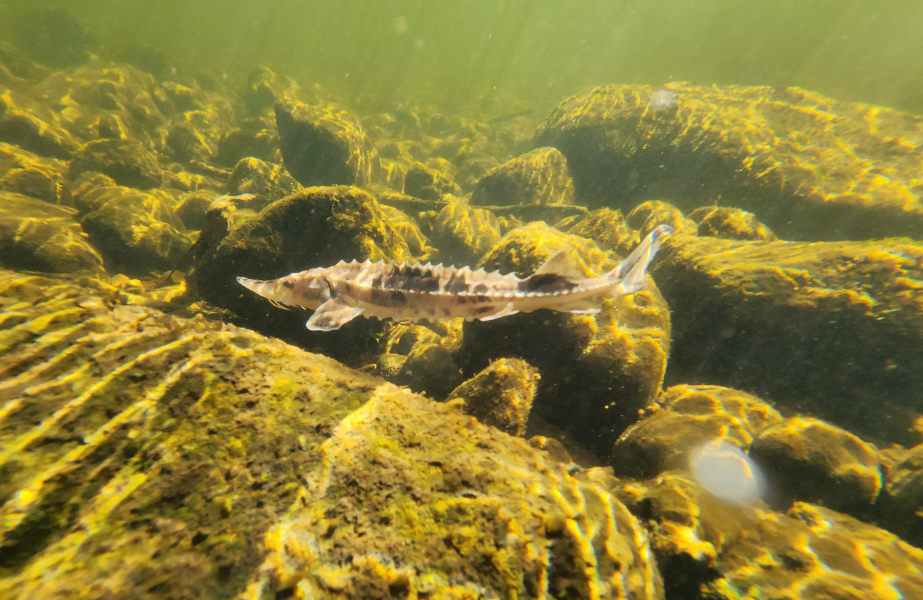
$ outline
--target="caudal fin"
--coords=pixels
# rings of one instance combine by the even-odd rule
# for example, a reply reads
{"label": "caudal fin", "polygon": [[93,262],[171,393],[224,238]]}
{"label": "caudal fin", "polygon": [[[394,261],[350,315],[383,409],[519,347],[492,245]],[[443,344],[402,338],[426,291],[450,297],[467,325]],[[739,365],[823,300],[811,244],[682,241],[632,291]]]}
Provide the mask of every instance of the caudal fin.
{"label": "caudal fin", "polygon": [[624,261],[608,275],[617,284],[612,292],[616,295],[626,295],[631,294],[643,288],[646,284],[646,270],[660,247],[662,240],[673,231],[672,227],[665,225],[660,225],[652,231]]}

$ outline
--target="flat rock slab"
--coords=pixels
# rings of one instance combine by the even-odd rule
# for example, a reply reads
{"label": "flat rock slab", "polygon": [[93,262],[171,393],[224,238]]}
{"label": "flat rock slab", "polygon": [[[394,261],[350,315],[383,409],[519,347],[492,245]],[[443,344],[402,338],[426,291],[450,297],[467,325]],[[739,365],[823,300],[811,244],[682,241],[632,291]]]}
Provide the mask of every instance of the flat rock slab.
{"label": "flat rock slab", "polygon": [[907,429],[919,410],[919,391],[923,385],[923,245],[906,239],[838,243],[748,242],[679,235],[668,238],[652,274],[671,308],[674,340],[668,377],[675,381],[702,381],[744,389],[790,409],[809,412],[859,434],[911,445],[919,439]]}
{"label": "flat rock slab", "polygon": [[748,210],[782,238],[802,240],[864,239],[891,236],[923,237],[923,192],[918,175],[923,169],[923,117],[869,105],[838,101],[799,88],[669,85],[674,101],[667,107],[654,102],[655,87],[636,85],[610,85],[594,88],[564,100],[536,132],[535,145],[557,147],[566,157],[579,203],[627,210],[645,199],[667,199],[686,211],[712,204],[720,197],[721,204]]}

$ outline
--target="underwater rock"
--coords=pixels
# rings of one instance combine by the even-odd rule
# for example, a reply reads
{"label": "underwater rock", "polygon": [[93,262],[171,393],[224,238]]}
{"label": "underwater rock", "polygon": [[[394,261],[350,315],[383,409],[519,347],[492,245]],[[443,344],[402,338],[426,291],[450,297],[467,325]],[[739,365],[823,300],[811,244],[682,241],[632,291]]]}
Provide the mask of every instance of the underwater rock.
{"label": "underwater rock", "polygon": [[428,239],[422,232],[416,221],[406,213],[392,206],[380,204],[381,209],[389,223],[405,241],[412,256],[419,261],[428,261],[436,251],[430,244]]}
{"label": "underwater rock", "polygon": [[279,101],[285,98],[293,98],[298,94],[299,86],[294,80],[286,76],[278,74],[264,66],[257,66],[248,76],[247,86],[241,97],[249,115],[258,116],[264,111],[271,108]]}
{"label": "underwater rock", "polygon": [[609,462],[613,466],[616,475],[644,479],[651,478],[666,470],[688,470],[691,453],[709,442],[722,440],[746,451],[763,429],[782,422],[782,416],[768,404],[756,397],[741,391],[717,386],[700,386],[678,385],[666,389],[653,406],[647,409],[648,414],[626,429],[614,444]]}
{"label": "underwater rock", "polygon": [[71,194],[65,178],[57,171],[41,166],[32,166],[24,168],[12,169],[0,178],[0,189],[20,194],[41,200],[53,204],[69,205],[71,201]]}
{"label": "underwater rock", "polygon": [[890,530],[917,546],[923,545],[923,443],[901,452],[897,460],[886,469],[885,490],[878,501],[877,520]]}
{"label": "underwater rock", "polygon": [[62,127],[81,140],[92,140],[106,138],[130,139],[141,143],[155,145],[159,140],[158,130],[166,124],[166,117],[161,108],[172,110],[164,92],[153,76],[127,64],[110,63],[95,59],[87,65],[55,72],[31,89],[30,93],[44,105],[60,107],[58,113]]}
{"label": "underwater rock", "polygon": [[253,207],[257,210],[296,191],[301,187],[298,183],[281,165],[271,164],[256,158],[244,158],[235,166],[227,185],[228,193],[232,195],[253,194],[257,197],[259,203]]}
{"label": "underwater rock", "polygon": [[[415,260],[407,242],[390,222],[381,207],[367,192],[348,186],[306,188],[268,206],[257,216],[236,221],[221,231],[219,218],[214,229],[207,224],[211,241],[206,250],[197,255],[195,275],[199,292],[212,304],[232,310],[246,320],[248,325],[289,340],[305,343],[310,340],[313,348],[322,345],[339,360],[357,361],[361,352],[371,351],[375,343],[371,328],[380,327],[380,321],[358,319],[337,332],[311,333],[306,331],[305,323],[309,315],[302,310],[282,311],[245,289],[235,281],[238,276],[260,279],[270,279],[316,267],[329,267],[342,260],[385,260],[400,262]],[[216,211],[216,217],[227,211]]]}
{"label": "underwater rock", "polygon": [[650,106],[656,87],[637,85],[610,85],[593,88],[564,100],[536,132],[535,145],[557,147],[567,159],[577,196],[594,208],[602,206],[627,210],[638,202],[653,197],[668,198],[685,211],[722,199],[722,203],[752,212],[758,220],[786,239],[810,241],[877,238],[892,236],[923,237],[923,210],[917,178],[923,167],[923,154],[909,132],[923,128],[923,117],[873,105],[839,101],[796,87],[701,86],[673,83],[668,89],[676,95],[676,110],[653,110]]}
{"label": "underwater rock", "polygon": [[489,171],[478,182],[472,194],[471,205],[501,206],[506,205],[568,205],[574,203],[574,192],[573,185],[564,156],[556,148],[537,148]]}
{"label": "underwater rock", "polygon": [[451,354],[453,339],[449,336],[443,337],[432,328],[439,326],[432,322],[429,327],[421,325],[392,322],[385,326],[390,329],[384,338],[383,351],[376,360],[376,369],[379,374],[389,380],[419,393],[425,393],[435,400],[445,400],[450,391],[464,380],[461,370]]}
{"label": "underwater rock", "polygon": [[210,190],[199,190],[186,193],[183,195],[181,201],[174,206],[174,211],[179,218],[185,228],[191,230],[201,230],[204,226],[207,211],[214,201],[219,196],[217,192]]}
{"label": "underwater rock", "polygon": [[42,105],[7,89],[0,97],[0,141],[16,145],[25,150],[42,156],[65,159],[70,157],[79,147],[79,142],[60,125],[59,115]]}
{"label": "underwater rock", "polygon": [[[563,222],[555,224],[555,227],[569,234],[593,240],[603,249],[610,250],[625,256],[639,243],[642,236],[635,230],[631,229],[626,222],[620,211],[606,208],[601,208],[582,216],[575,216],[568,219],[568,226],[564,226]],[[651,227],[648,231],[652,231],[655,227]]]}
{"label": "underwater rock", "polygon": [[372,175],[379,171],[377,154],[366,137],[357,118],[345,111],[334,106],[320,107],[309,106],[292,100],[282,100],[275,105],[276,122],[280,138],[280,147],[285,167],[298,182],[305,186],[351,185],[364,186],[372,182]]}
{"label": "underwater rock", "polygon": [[403,593],[434,597],[563,597],[572,592],[582,597],[663,599],[658,573],[637,520],[607,490],[604,476],[596,471],[572,471],[523,442],[482,425],[450,406],[437,404],[325,358],[236,327],[199,318],[186,320],[133,304],[132,297],[88,280],[89,290],[66,281],[0,272],[0,370],[4,409],[0,417],[0,458],[4,484],[0,492],[0,595],[16,600],[38,600],[80,594],[89,598],[133,596],[143,589],[149,598],[286,597],[296,588],[325,596],[361,600]]}
{"label": "underwater rock", "polygon": [[472,207],[463,202],[449,202],[443,207],[434,220],[431,227],[431,237],[445,264],[466,265],[476,264],[485,253],[499,241],[502,235],[500,222],[491,211]]}
{"label": "underwater rock", "polygon": [[0,191],[0,263],[5,268],[53,273],[71,273],[79,271],[101,272],[103,261],[100,255],[89,242],[75,219],[76,211],[72,209],[53,205],[43,201],[9,192]]}
{"label": "underwater rock", "polygon": [[147,276],[172,269],[194,242],[183,232],[183,225],[172,209],[174,202],[173,197],[159,189],[146,192],[118,186],[101,186],[82,192],[74,201],[82,215],[80,223],[92,243],[106,259],[107,267],[112,271],[135,276]]}
{"label": "underwater rock", "polygon": [[208,161],[216,151],[216,144],[207,137],[191,122],[183,120],[168,127],[166,134],[164,148],[165,155],[180,163],[189,163],[193,161]]}
{"label": "underwater rock", "polygon": [[772,492],[780,506],[788,506],[792,499],[823,504],[833,509],[859,516],[867,516],[882,489],[881,459],[876,448],[849,432],[814,418],[798,416],[789,418],[762,431],[750,447],[750,453],[764,469]]}
{"label": "underwater rock", "polygon": [[920,413],[918,390],[923,388],[923,355],[920,351],[923,323],[923,247],[915,241],[895,239],[873,242],[813,243],[735,241],[675,234],[666,240],[652,273],[672,310],[674,339],[670,365],[689,379],[748,390],[779,405],[797,399],[791,409],[812,414],[861,435],[908,445],[918,443],[921,437],[906,427]]}
{"label": "underwater rock", "polygon": [[461,195],[460,189],[446,172],[433,168],[425,164],[416,162],[409,167],[403,177],[404,184],[403,189],[405,194],[426,200],[441,200],[446,194]]}
{"label": "underwater rock", "polygon": [[84,172],[93,171],[102,173],[114,179],[119,185],[141,189],[157,188],[162,182],[162,171],[155,156],[137,141],[118,139],[102,139],[86,143],[75,155],[70,164],[68,177],[74,181]]}
{"label": "underwater rock", "polygon": [[481,424],[448,405],[439,405],[389,386],[382,386],[373,393],[372,398],[338,425],[322,448],[326,469],[298,507],[265,537],[272,552],[264,563],[261,580],[248,589],[252,597],[287,594],[296,589],[309,597],[357,600],[395,598],[541,598],[546,597],[663,599],[657,568],[649,558],[642,528],[626,509],[606,493],[605,475],[597,470],[569,472],[567,467],[526,444]]}
{"label": "underwater rock", "polygon": [[755,589],[763,598],[858,599],[912,598],[923,594],[923,579],[918,566],[923,563],[923,551],[902,541],[889,532],[829,509],[797,501],[785,515],[759,507],[725,504],[704,491],[686,474],[667,472],[656,478],[642,482],[622,482],[616,489],[616,495],[635,514],[643,517],[669,598],[707,598],[717,600],[736,600],[751,597]]}
{"label": "underwater rock", "polygon": [[682,212],[675,206],[667,202],[654,200],[644,202],[634,207],[625,218],[628,226],[638,230],[642,238],[659,225],[665,224],[670,226],[676,233],[684,233],[692,235],[697,235],[698,227],[696,222],[684,216]]}
{"label": "underwater rock", "polygon": [[739,209],[713,206],[714,207],[701,207],[689,214],[689,219],[698,223],[698,235],[740,240],[765,240],[772,241],[777,239],[776,235],[767,227],[758,221],[753,214]]}
{"label": "underwater rock", "polygon": [[526,427],[539,381],[538,370],[524,361],[517,359],[498,359],[476,375],[463,383],[448,394],[447,400],[460,399],[464,402],[463,411],[477,418],[479,422],[489,425],[516,437],[525,437]]}
{"label": "underwater rock", "polygon": [[[537,368],[542,375],[542,382],[532,409],[550,423],[569,431],[577,441],[601,456],[607,456],[619,434],[638,418],[638,413],[659,395],[670,345],[670,313],[656,286],[650,283],[646,288],[630,296],[601,299],[598,315],[572,315],[543,310],[488,322],[477,321],[465,323],[461,358],[466,374],[472,374],[486,367],[490,360],[500,358],[521,358]],[[557,250],[570,249],[586,276],[605,273],[616,266],[617,260],[599,249],[592,241],[559,232],[543,223],[537,222],[512,230],[487,253],[478,265],[489,271],[515,272],[520,276],[530,275]]]}
{"label": "underwater rock", "polygon": [[274,163],[282,163],[282,157],[279,148],[279,138],[273,118],[257,118],[245,119],[239,128],[235,128],[222,134],[218,140],[215,161],[219,165],[227,167],[233,167],[243,158],[251,157]]}

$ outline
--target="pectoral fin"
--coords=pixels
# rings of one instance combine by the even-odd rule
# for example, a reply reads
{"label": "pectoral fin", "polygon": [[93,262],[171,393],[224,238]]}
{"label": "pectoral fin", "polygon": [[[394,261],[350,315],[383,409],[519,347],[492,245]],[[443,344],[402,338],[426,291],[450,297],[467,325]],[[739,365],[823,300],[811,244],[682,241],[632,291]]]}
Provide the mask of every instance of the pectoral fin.
{"label": "pectoral fin", "polygon": [[335,297],[328,300],[319,306],[306,324],[307,328],[312,331],[329,331],[338,329],[343,325],[361,314],[364,310],[349,305],[339,297]]}
{"label": "pectoral fin", "polygon": [[500,310],[494,313],[481,317],[476,317],[480,320],[485,321],[489,321],[512,315],[518,313],[519,311],[514,309],[514,304],[511,302],[504,307]]}

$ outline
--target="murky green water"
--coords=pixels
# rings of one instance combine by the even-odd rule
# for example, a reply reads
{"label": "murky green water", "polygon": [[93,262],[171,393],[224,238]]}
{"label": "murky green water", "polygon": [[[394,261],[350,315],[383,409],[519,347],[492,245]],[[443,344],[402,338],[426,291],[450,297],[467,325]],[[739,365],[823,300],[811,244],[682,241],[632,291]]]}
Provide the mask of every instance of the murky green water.
{"label": "murky green water", "polygon": [[118,2],[0,2],[0,598],[348,598],[923,599],[923,38],[923,9],[915,3],[791,2]]}

